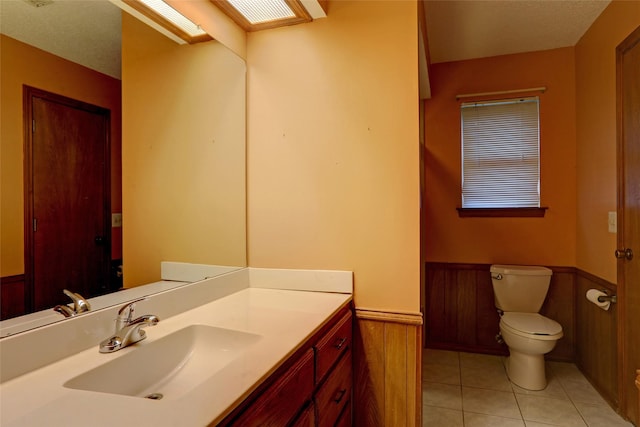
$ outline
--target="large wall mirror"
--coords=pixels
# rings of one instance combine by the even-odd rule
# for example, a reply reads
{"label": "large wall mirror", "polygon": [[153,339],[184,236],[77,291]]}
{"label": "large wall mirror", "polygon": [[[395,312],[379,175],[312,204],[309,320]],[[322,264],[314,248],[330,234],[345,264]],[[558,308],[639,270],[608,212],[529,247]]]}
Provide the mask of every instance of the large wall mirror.
{"label": "large wall mirror", "polygon": [[[3,318],[1,330],[10,325],[12,334],[18,331],[13,325],[24,324],[24,329],[65,319],[51,309],[53,305],[70,302],[59,288],[66,288],[92,297],[113,291],[105,300],[108,305],[119,304],[157,290],[153,283],[161,280],[160,265],[162,261],[202,264],[239,268],[246,266],[245,132],[246,66],[242,59],[215,40],[191,45],[179,45],[106,0],[56,0],[52,1],[2,0],[0,6],[2,39],[1,72],[2,106],[1,263]],[[25,95],[48,99],[40,91],[67,99],[107,110],[109,120],[106,130],[108,142],[108,193],[105,217],[97,222],[107,224],[107,235],[92,236],[92,244],[107,246],[107,285],[95,291],[72,282],[75,275],[61,270],[33,286],[49,286],[52,297],[46,307],[26,302],[25,307],[35,312],[22,316],[11,315],[11,300],[26,301],[35,292],[20,282],[30,275],[29,247],[40,248],[28,238],[46,227],[28,218],[32,184],[27,175],[42,175],[38,162],[25,162],[34,155],[25,142],[34,146],[40,142],[25,123],[25,116],[40,114],[37,106],[25,112]],[[41,254],[57,265],[68,259],[74,267],[82,256],[68,253],[48,240]],[[34,34],[36,26],[47,44],[34,47],[35,41],[24,38],[16,28],[26,29],[25,33]],[[75,49],[86,49],[77,60],[55,50],[61,44],[68,53],[71,43]],[[83,198],[79,185],[65,185],[64,196]],[[111,45],[100,46],[101,32],[110,32]],[[71,16],[78,13],[81,25],[73,26]],[[54,114],[50,121],[53,126],[62,120]],[[37,178],[45,182],[52,182],[46,175]],[[46,152],[39,158],[56,157]],[[120,279],[117,274],[119,264],[123,274]],[[48,191],[55,201],[61,197]],[[76,150],[67,150],[69,155],[77,155]],[[53,22],[66,26],[58,29]]]}

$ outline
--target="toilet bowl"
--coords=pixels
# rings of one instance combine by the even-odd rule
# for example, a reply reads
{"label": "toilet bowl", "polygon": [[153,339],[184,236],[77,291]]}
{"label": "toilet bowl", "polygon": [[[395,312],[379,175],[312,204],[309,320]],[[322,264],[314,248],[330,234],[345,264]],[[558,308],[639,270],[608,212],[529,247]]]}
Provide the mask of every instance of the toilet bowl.
{"label": "toilet bowl", "polygon": [[505,363],[508,376],[513,383],[527,390],[543,390],[546,386],[546,381],[544,355],[552,350],[563,335],[562,326],[557,322],[538,313],[546,297],[552,272],[545,267],[525,266],[494,265],[490,268],[496,305],[501,316],[499,327],[502,338],[509,348],[509,356]]}
{"label": "toilet bowl", "polygon": [[500,323],[500,332],[503,339],[509,348],[509,355],[505,364],[508,376],[513,383],[527,390],[543,390],[546,386],[546,380],[544,354],[549,353],[555,346],[557,342],[563,335],[562,328],[560,324],[537,313],[524,313],[508,312],[503,314]]}

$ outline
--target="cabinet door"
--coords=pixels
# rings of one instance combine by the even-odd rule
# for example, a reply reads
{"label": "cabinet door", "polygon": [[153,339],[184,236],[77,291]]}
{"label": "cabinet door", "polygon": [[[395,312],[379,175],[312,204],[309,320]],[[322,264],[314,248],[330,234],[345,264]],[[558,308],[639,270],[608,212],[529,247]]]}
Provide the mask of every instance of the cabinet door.
{"label": "cabinet door", "polygon": [[288,370],[261,394],[256,400],[252,401],[245,411],[231,422],[230,425],[242,427],[281,427],[289,424],[303,405],[311,399],[313,388],[314,355],[312,349],[308,349]]}

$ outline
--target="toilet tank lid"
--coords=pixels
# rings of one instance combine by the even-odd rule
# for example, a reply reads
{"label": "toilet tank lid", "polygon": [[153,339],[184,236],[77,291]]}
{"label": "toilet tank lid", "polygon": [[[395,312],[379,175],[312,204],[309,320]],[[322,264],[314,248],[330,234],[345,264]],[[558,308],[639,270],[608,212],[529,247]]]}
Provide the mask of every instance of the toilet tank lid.
{"label": "toilet tank lid", "polygon": [[516,330],[536,335],[555,335],[562,332],[562,326],[557,322],[553,320],[536,313],[505,312],[500,320],[508,326]]}
{"label": "toilet tank lid", "polygon": [[552,270],[548,268],[540,266],[511,265],[492,265],[490,269],[490,273],[500,273],[504,275],[512,274],[519,275],[542,276],[552,276]]}

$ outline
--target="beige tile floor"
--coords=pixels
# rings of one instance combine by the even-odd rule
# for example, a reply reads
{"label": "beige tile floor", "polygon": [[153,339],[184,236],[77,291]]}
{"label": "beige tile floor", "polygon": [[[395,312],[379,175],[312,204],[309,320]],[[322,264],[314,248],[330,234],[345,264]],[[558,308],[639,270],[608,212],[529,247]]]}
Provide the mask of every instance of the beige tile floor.
{"label": "beige tile floor", "polygon": [[423,357],[423,427],[533,427],[556,426],[620,427],[634,427],[616,414],[572,363],[547,362],[548,387],[544,390],[535,392],[523,389],[510,382],[504,370],[503,357],[468,353],[425,349]]}

